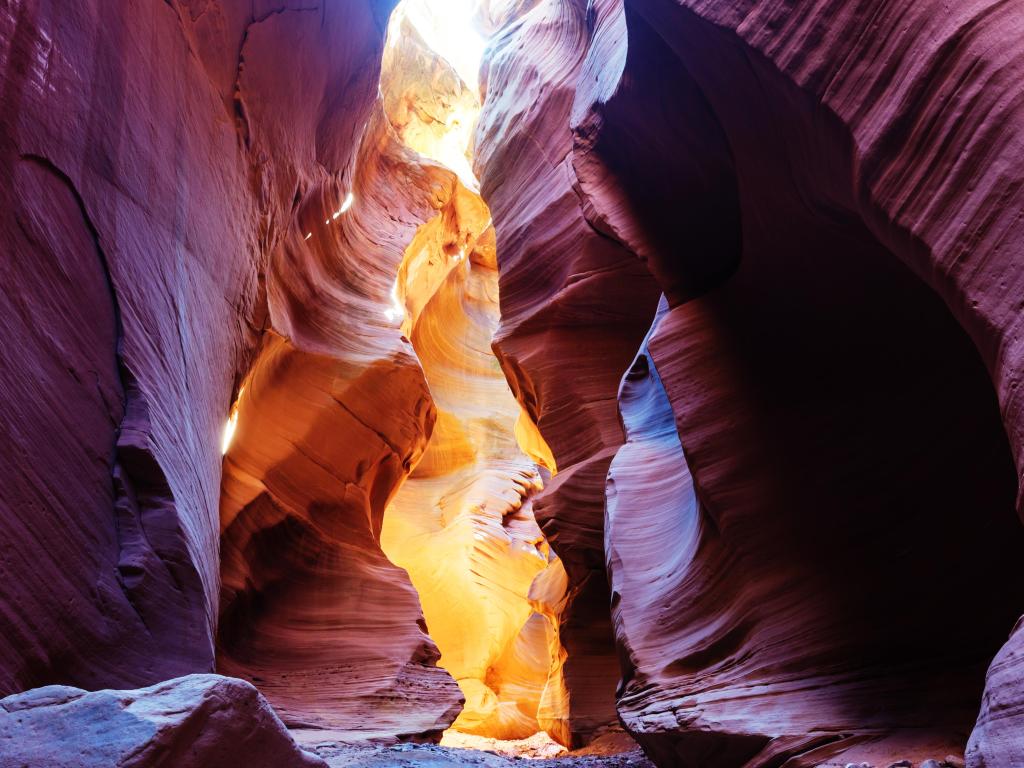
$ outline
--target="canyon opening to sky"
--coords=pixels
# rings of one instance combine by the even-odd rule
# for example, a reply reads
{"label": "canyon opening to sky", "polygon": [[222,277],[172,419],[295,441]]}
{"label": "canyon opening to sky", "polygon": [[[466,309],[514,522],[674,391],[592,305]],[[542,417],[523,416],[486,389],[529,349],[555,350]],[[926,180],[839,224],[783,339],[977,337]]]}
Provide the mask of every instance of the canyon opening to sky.
{"label": "canyon opening to sky", "polygon": [[[361,182],[358,164],[394,163],[393,169],[414,165],[430,178],[423,196],[438,212],[411,231],[392,273],[379,274],[390,282],[388,301],[371,321],[421,369],[423,380],[412,393],[422,431],[415,449],[402,458],[403,481],[370,496],[371,510],[384,516],[372,526],[384,557],[407,573],[423,612],[425,632],[440,654],[435,663],[455,680],[464,701],[441,744],[466,745],[465,734],[508,742],[531,740],[524,750],[535,751],[539,742],[572,746],[562,668],[566,655],[558,633],[568,587],[566,571],[535,520],[532,500],[556,473],[555,460],[539,431],[513,394],[490,343],[500,321],[496,242],[492,219],[473,171],[473,136],[482,103],[478,74],[485,45],[472,2],[402,0],[389,17],[380,70],[378,126],[368,126],[354,164],[352,181],[328,216],[313,221],[302,240],[312,246],[329,231],[345,235],[365,206],[375,206],[371,184]],[[225,485],[222,519],[231,522],[225,538],[232,541],[240,519],[247,521],[237,548],[247,583],[225,594],[222,604],[231,606],[221,620],[221,667],[272,686],[259,655],[280,656],[257,638],[309,620],[307,614],[292,615],[293,605],[271,619],[265,592],[255,603],[251,598],[252,494],[268,464],[246,454],[266,445],[254,413],[268,408],[272,397],[278,419],[294,396],[285,391],[264,395],[263,377],[272,367],[259,360],[240,385],[224,431]],[[294,520],[305,516],[306,497],[273,493],[275,504]],[[321,715],[294,701],[293,725],[323,725]],[[293,575],[277,572],[275,589],[283,589]],[[225,573],[224,585],[238,583],[234,565]],[[332,438],[340,443],[356,436],[336,431]],[[315,464],[329,473],[338,459]],[[335,611],[329,603],[308,610]],[[431,408],[424,410],[424,384]],[[339,398],[346,413],[356,411]]]}
{"label": "canyon opening to sky", "polygon": [[474,22],[475,4],[469,1],[403,0],[391,15],[382,63],[381,90],[384,112],[405,146],[455,173],[453,205],[419,227],[404,253],[387,315],[396,317],[420,362],[438,414],[425,454],[385,509],[380,546],[391,561],[406,570],[420,598],[428,631],[441,653],[438,663],[456,679],[466,703],[441,743],[464,744],[453,732],[518,741],[542,732],[568,745],[571,740],[566,722],[568,703],[561,676],[564,652],[559,640],[560,612],[567,586],[565,571],[534,518],[531,501],[556,469],[549,449],[512,394],[490,343],[499,322],[497,255],[493,223],[472,168],[473,135],[481,103],[478,75],[485,43]]}
{"label": "canyon opening to sky", "polygon": [[524,757],[571,768],[1023,768],[1024,753],[1024,119],[1024,4],[985,0],[516,0],[9,0],[0,3],[0,322],[7,343],[0,359],[0,768],[368,768],[464,765],[503,768]]}

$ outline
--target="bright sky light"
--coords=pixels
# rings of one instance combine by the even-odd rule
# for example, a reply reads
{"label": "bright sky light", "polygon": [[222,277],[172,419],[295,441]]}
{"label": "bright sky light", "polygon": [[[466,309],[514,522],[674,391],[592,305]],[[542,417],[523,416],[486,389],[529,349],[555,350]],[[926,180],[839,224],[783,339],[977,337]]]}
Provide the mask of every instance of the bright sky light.
{"label": "bright sky light", "polygon": [[478,0],[403,0],[400,7],[430,47],[448,61],[468,86],[475,91],[479,90],[478,73],[486,42],[474,26],[473,19]]}

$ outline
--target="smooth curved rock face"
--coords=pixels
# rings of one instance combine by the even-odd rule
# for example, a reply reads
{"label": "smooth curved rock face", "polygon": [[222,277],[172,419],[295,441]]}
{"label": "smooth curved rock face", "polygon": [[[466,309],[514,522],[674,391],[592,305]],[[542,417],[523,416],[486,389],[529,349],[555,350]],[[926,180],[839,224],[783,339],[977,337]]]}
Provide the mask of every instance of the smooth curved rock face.
{"label": "smooth curved rock face", "polygon": [[[513,430],[520,411],[490,350],[490,338],[497,321],[497,276],[492,235],[487,243],[447,256],[444,249],[429,249],[431,261],[449,261],[451,271],[415,319],[410,336],[440,415],[424,457],[388,508],[381,542],[393,562],[408,570],[423,603],[427,625],[442,654],[439,663],[455,676],[467,699],[454,729],[499,738],[525,738],[539,731],[538,710],[549,684],[554,692],[560,687],[561,649],[558,638],[558,613],[565,591],[534,597],[533,585],[550,569],[565,572],[534,519],[531,500],[543,484],[533,461],[518,449]],[[489,226],[486,219],[468,225]],[[565,713],[554,713],[560,725]]]}
{"label": "smooth curved rock face", "polygon": [[[12,249],[2,268],[6,285],[20,286],[0,299],[0,323],[16,344],[0,366],[3,438],[0,545],[2,549],[0,693],[61,681],[87,687],[131,687],[214,666],[214,626],[221,611],[224,668],[261,670],[269,693],[305,722],[379,705],[380,720],[365,725],[385,733],[433,733],[446,727],[457,711],[461,695],[448,675],[434,667],[437,651],[419,625],[419,602],[404,573],[386,560],[376,540],[387,499],[421,453],[434,416],[421,371],[396,325],[382,317],[402,249],[420,222],[437,212],[432,198],[451,181],[409,168],[409,157],[387,154],[388,126],[373,112],[388,4],[170,2],[130,6],[88,1],[69,8],[31,0],[0,9],[2,230]],[[254,382],[235,407],[239,432],[225,470],[224,539],[218,520],[222,429],[242,380]],[[354,181],[365,195],[346,235],[338,235],[336,212]],[[419,198],[406,205],[372,180],[403,171]],[[357,141],[385,159],[361,167],[352,161]],[[394,606],[394,613],[376,620],[360,597]],[[360,443],[354,452],[330,443],[340,427]],[[357,669],[348,688],[330,683],[345,669]],[[323,492],[296,485],[313,479]],[[394,406],[381,422],[375,409]],[[227,601],[218,607],[221,576]]]}
{"label": "smooth curved rock face", "polygon": [[443,20],[422,12],[413,17],[407,4],[393,14],[382,61],[381,94],[384,111],[405,145],[426,158],[436,161],[455,173],[468,188],[475,190],[477,185],[472,171],[470,145],[480,105],[478,94],[462,78],[450,63],[429,47],[413,19],[418,17],[424,24],[431,20],[436,24],[444,24]]}
{"label": "smooth curved rock face", "polygon": [[[1024,542],[1013,510],[1021,448],[1017,380],[1023,359],[1013,345],[1020,328],[1021,255],[1018,242],[1021,157],[1015,152],[1021,106],[1006,96],[1010,81],[961,73],[1020,69],[1020,57],[996,43],[1020,12],[968,4],[946,14],[935,3],[860,4],[855,11],[817,4],[635,1],[601,15],[586,69],[611,79],[581,78],[573,114],[573,162],[591,220],[643,256],[668,296],[670,305],[644,352],[664,387],[697,499],[669,434],[653,434],[667,415],[652,374],[623,384],[623,417],[637,444],[624,449],[611,476],[609,558],[617,598],[616,629],[625,667],[619,715],[652,756],[665,765],[802,765],[940,757],[962,749],[981,700],[981,672],[1008,633],[1024,602],[1016,568]],[[677,467],[655,506],[631,493],[640,476],[635,455],[653,449],[660,465]],[[1009,651],[992,670],[975,745],[988,737]],[[681,521],[661,539],[645,541],[634,518]],[[712,248],[666,243],[669,221]],[[984,114],[983,131],[960,132],[957,119]],[[664,121],[639,121],[668,104]],[[672,622],[663,625],[654,606],[664,606]],[[666,102],[665,84],[674,84],[677,101]],[[683,559],[661,562],[663,547]],[[740,221],[740,241],[724,224]],[[712,215],[692,202],[715,201]],[[654,461],[646,483],[657,488]]]}
{"label": "smooth curved rock face", "polygon": [[611,463],[608,474],[606,516],[604,533],[612,601],[612,616],[624,674],[617,694],[624,725],[633,733],[645,731],[647,710],[634,717],[634,701],[644,701],[652,689],[662,688],[671,695],[676,670],[664,660],[671,659],[679,646],[689,642],[692,627],[686,605],[695,596],[708,588],[707,571],[700,562],[699,549],[706,536],[706,527],[676,428],[673,410],[647,345],[669,308],[663,297],[652,328],[620,385],[619,402],[626,440]]}
{"label": "smooth curved rock face", "polygon": [[[442,654],[439,663],[456,678],[467,700],[454,729],[499,738],[528,738],[546,724],[537,722],[542,699],[551,701],[554,732],[559,733],[564,714],[550,697],[561,688],[561,649],[558,636],[558,612],[564,599],[564,569],[546,542],[533,516],[532,499],[543,484],[535,464],[516,446],[515,425],[520,412],[489,346],[497,320],[497,272],[494,260],[494,239],[485,205],[460,185],[459,196],[476,198],[475,206],[468,200],[427,223],[410,246],[401,274],[410,282],[398,291],[405,299],[410,336],[439,415],[425,455],[388,508],[381,540],[386,554],[409,573],[423,603],[427,625]],[[563,574],[562,590],[537,596],[534,586],[549,568]],[[448,271],[427,301],[415,288],[428,287],[438,264]]]}
{"label": "smooth curved rock face", "polygon": [[269,705],[253,686],[241,680],[209,674],[181,677],[138,690],[102,690],[91,692],[67,686],[52,685],[0,699],[0,767],[61,765],[66,768],[144,768],[155,765],[172,765],[176,768],[226,768],[243,765],[258,768],[325,768],[326,762],[300,749]]}
{"label": "smooth curved rock face", "polygon": [[[665,765],[788,766],[937,757],[964,748],[974,768],[1017,765],[1021,751],[1020,625],[982,675],[1024,605],[1019,571],[1024,463],[1024,159],[1020,4],[809,0],[492,0],[480,12],[494,33],[476,147],[482,192],[494,215],[502,315],[494,349],[522,410],[499,408],[524,454],[501,466],[478,445],[492,435],[461,384],[465,359],[452,355],[438,326],[489,292],[493,274],[463,281],[462,269],[491,269],[490,241],[468,243],[466,268],[414,269],[402,251],[435,219],[441,235],[481,217],[451,174],[407,150],[401,137],[438,159],[453,158],[436,111],[373,105],[387,3],[254,3],[13,0],[0,9],[0,228],[11,255],[1,266],[0,326],[11,341],[0,366],[0,614],[0,694],[55,682],[127,688],[213,666],[217,613],[220,664],[263,685],[291,722],[384,737],[435,735],[456,717],[462,697],[425,632],[413,583],[380,550],[383,514],[410,473],[440,509],[474,509],[488,543],[524,547],[507,557],[517,585],[495,663],[496,720],[513,730],[535,722],[565,742],[580,741],[612,718],[614,678],[606,555],[622,674],[617,713],[653,757]],[[230,409],[237,421],[217,517],[220,433]],[[226,693],[267,724],[266,708],[249,688]],[[493,317],[482,311],[461,328],[477,347]],[[538,496],[527,457],[556,474]],[[259,751],[290,761],[292,746],[273,737]],[[660,291],[668,300],[637,357]],[[15,710],[50,715],[32,693]],[[68,708],[96,695],[62,690]],[[552,644],[556,616],[568,659]],[[407,289],[396,311],[396,273]],[[490,370],[473,386],[498,385]],[[542,546],[537,521],[560,560]]]}
{"label": "smooth curved rock face", "polygon": [[484,82],[485,98],[476,136],[476,170],[496,228],[500,285],[501,321],[493,346],[515,394],[528,417],[520,430],[525,434],[537,429],[550,448],[557,474],[534,502],[534,513],[553,549],[559,553],[569,578],[569,599],[560,632],[567,654],[564,670],[570,713],[563,737],[579,742],[615,718],[612,698],[619,673],[612,646],[602,540],[605,474],[613,453],[623,440],[614,400],[619,378],[637,349],[654,313],[658,290],[642,264],[627,249],[594,230],[583,216],[569,156],[573,141],[568,125],[570,107],[588,41],[585,3],[486,3],[481,14],[496,30],[486,57]]}
{"label": "smooth curved rock face", "polygon": [[[564,601],[565,571],[535,522],[531,501],[543,484],[536,465],[518,446],[515,426],[522,415],[490,347],[498,319],[498,280],[491,212],[476,193],[466,151],[480,103],[444,58],[426,45],[404,8],[392,18],[382,66],[381,91],[388,119],[406,145],[456,171],[465,184],[456,181],[453,194],[436,216],[421,226],[405,250],[394,290],[396,310],[423,370],[438,416],[425,453],[388,508],[380,542],[391,561],[406,569],[419,594],[430,634],[442,653],[438,663],[456,678],[467,700],[453,729],[498,738],[526,738],[547,727],[559,735],[565,719],[558,614]],[[542,440],[527,447],[544,453]]]}
{"label": "smooth curved rock face", "polygon": [[1021,735],[1024,724],[1024,621],[1019,621],[1010,638],[997,655],[988,671],[980,713],[967,747],[966,763],[974,768],[1010,768],[1024,763],[1024,740]]}
{"label": "smooth curved rock face", "polygon": [[309,238],[295,230],[271,268],[268,279],[269,323],[259,355],[241,387],[234,438],[226,456],[221,511],[222,590],[218,664],[221,670],[255,681],[290,725],[331,729],[364,738],[407,737],[439,738],[461,709],[462,697],[451,676],[437,667],[438,649],[425,633],[419,601],[406,573],[386,559],[379,542],[384,511],[395,491],[422,456],[437,415],[415,354],[390,313],[392,288],[406,242],[454,193],[455,181],[437,166],[420,165],[415,155],[401,145],[378,104],[364,131],[350,186],[324,187],[299,205],[297,217]]}
{"label": "smooth curved rock face", "polygon": [[461,697],[448,675],[435,667],[437,649],[422,630],[419,602],[405,572],[391,564],[380,549],[377,536],[386,501],[424,445],[434,414],[418,365],[410,356],[371,365],[355,376],[336,358],[298,351],[285,340],[268,332],[260,358],[249,378],[239,406],[238,430],[226,465],[222,518],[222,613],[219,631],[219,670],[252,679],[270,699],[289,725],[349,730],[366,737],[439,734],[457,714]]}
{"label": "smooth curved rock face", "polygon": [[[234,384],[247,367],[266,313],[264,275],[269,257],[292,224],[291,206],[297,190],[345,168],[374,96],[382,35],[382,5],[358,1],[310,12],[294,1],[276,5],[210,2],[117,3],[94,0],[67,5],[40,0],[17,0],[0,8],[0,227],[7,250],[1,269],[6,290],[0,301],[0,325],[11,342],[0,366],[2,457],[0,461],[0,611],[5,617],[0,646],[0,694],[58,681],[88,687],[130,687],[213,667],[218,575],[219,443]],[[282,48],[292,51],[291,67],[279,66]]]}

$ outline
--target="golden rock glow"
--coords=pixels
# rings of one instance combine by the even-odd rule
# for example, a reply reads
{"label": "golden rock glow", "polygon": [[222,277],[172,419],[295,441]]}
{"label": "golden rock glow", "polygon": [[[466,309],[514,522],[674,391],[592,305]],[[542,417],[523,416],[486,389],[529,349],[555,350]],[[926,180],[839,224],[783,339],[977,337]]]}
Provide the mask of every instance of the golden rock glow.
{"label": "golden rock glow", "polygon": [[517,441],[523,451],[539,465],[548,469],[552,475],[557,473],[556,461],[550,448],[535,423],[524,410],[521,410],[515,424],[514,433]]}
{"label": "golden rock glow", "polygon": [[222,436],[221,451],[222,455],[226,455],[230,447],[237,429],[239,410],[239,403],[245,388],[243,385],[240,389],[235,402],[232,407],[225,425]]}
{"label": "golden rock glow", "polygon": [[420,362],[437,411],[437,421],[423,457],[386,510],[380,544],[390,560],[406,570],[419,594],[429,632],[442,654],[439,662],[457,681],[467,701],[452,729],[498,739],[522,739],[544,730],[559,742],[569,742],[565,725],[568,702],[560,671],[566,655],[559,640],[559,619],[564,603],[567,580],[560,560],[550,548],[532,513],[533,497],[543,488],[543,472],[556,468],[549,447],[522,412],[490,347],[499,320],[497,260],[491,214],[478,194],[470,166],[470,139],[480,105],[476,94],[444,59],[429,48],[401,4],[393,16],[381,74],[381,90],[386,115],[404,144],[421,154],[446,166],[455,173],[438,214],[420,227],[405,250],[386,317],[399,321]]}
{"label": "golden rock glow", "polygon": [[428,47],[446,60],[462,80],[474,91],[478,91],[478,73],[486,42],[480,33],[476,19],[480,0],[405,0],[401,4],[402,13],[412,22]]}
{"label": "golden rock glow", "polygon": [[[406,145],[420,154],[445,166],[454,172],[469,190],[478,190],[478,183],[471,166],[471,143],[480,106],[479,95],[475,86],[469,87],[456,71],[424,42],[420,29],[432,27],[422,20],[430,16],[421,7],[425,4],[420,0],[415,3],[402,3],[392,15],[382,65],[381,90],[386,114]],[[424,79],[422,74],[430,72],[430,78]]]}
{"label": "golden rock glow", "polygon": [[453,729],[503,739],[525,738],[548,726],[553,739],[568,740],[561,727],[566,700],[561,680],[562,649],[558,638],[558,620],[565,591],[564,571],[532,515],[532,498],[544,485],[535,460],[520,448],[515,429],[521,412],[491,351],[489,341],[498,321],[497,269],[488,211],[478,196],[459,185],[450,206],[423,226],[408,248],[400,272],[399,292],[406,310],[405,329],[419,358],[439,415],[425,455],[388,508],[382,532],[382,547],[391,560],[407,570],[419,594],[430,633],[442,653],[439,663],[457,679],[467,702]]}

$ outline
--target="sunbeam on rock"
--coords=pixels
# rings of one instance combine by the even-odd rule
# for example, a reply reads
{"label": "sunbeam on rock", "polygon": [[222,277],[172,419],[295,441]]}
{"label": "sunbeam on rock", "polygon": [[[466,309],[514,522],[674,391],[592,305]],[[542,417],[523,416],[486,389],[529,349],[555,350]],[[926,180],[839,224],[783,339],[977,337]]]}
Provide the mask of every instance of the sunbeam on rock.
{"label": "sunbeam on rock", "polygon": [[987,0],[552,0],[5,0],[0,6],[0,535],[0,768],[302,768],[537,765],[572,768],[1022,768],[1024,760],[1024,229],[1024,3]]}

